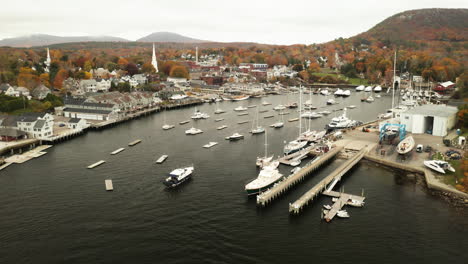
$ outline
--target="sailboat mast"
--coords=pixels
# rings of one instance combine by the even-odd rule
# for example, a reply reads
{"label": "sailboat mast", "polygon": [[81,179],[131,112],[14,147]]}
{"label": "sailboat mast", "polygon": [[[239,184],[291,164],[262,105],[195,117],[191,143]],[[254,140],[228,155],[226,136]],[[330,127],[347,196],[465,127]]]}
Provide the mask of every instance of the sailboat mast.
{"label": "sailboat mast", "polygon": [[302,87],[300,84],[299,91],[299,97],[300,95],[299,102],[299,136],[301,135],[302,131],[302,120],[301,116],[302,112]]}
{"label": "sailboat mast", "polygon": [[[312,108],[312,92],[310,88],[309,95],[309,103],[310,101],[309,110],[310,108],[309,112],[311,112]],[[308,131],[311,131],[311,119],[309,116],[308,121]]]}
{"label": "sailboat mast", "polygon": [[267,155],[267,130],[265,130],[265,154],[264,156],[266,159]]}
{"label": "sailboat mast", "polygon": [[392,113],[394,112],[393,110],[395,106],[394,105],[395,88],[395,83],[396,79],[395,81],[396,73],[396,51],[395,49],[394,60],[394,66],[393,73],[392,90]]}

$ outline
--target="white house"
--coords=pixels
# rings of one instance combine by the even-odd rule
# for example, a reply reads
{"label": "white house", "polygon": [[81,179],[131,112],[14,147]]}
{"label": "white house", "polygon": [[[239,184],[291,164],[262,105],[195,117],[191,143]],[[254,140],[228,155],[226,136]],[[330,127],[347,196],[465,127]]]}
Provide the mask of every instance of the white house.
{"label": "white house", "polygon": [[53,125],[54,123],[53,118],[50,114],[46,114],[40,113],[38,114],[32,113],[28,114],[25,114],[19,117],[17,121],[17,126],[18,130],[26,132],[31,138],[45,139],[53,135]]}
{"label": "white house", "polygon": [[85,119],[75,118],[71,118],[67,123],[67,127],[71,129],[79,130],[80,131],[86,129],[89,125],[86,121]]}
{"label": "white house", "polygon": [[108,92],[111,87],[111,80],[109,79],[98,79],[100,80],[96,80],[96,90],[99,91],[104,92]]}
{"label": "white house", "polygon": [[81,80],[80,83],[80,88],[82,91],[92,93],[97,92],[97,84],[96,80],[92,79],[88,80]]}
{"label": "white house", "polygon": [[422,105],[409,110],[400,114],[400,123],[406,125],[406,130],[415,134],[429,133],[435,136],[445,136],[449,130],[453,128],[456,122],[456,114],[459,110],[455,107],[444,105]]}

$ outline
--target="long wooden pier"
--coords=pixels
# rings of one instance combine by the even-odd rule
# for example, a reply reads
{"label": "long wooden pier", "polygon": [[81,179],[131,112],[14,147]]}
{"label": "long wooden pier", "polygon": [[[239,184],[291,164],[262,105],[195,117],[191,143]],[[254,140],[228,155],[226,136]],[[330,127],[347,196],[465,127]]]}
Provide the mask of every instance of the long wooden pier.
{"label": "long wooden pier", "polygon": [[297,214],[300,213],[300,210],[317,196],[321,193],[326,190],[328,185],[331,183],[333,184],[327,188],[329,192],[334,186],[341,178],[348,171],[363,158],[367,151],[367,148],[362,148],[359,152],[352,157],[336,169],[326,177],[318,183],[311,189],[294,202],[289,204],[289,212]]}
{"label": "long wooden pier", "polygon": [[339,153],[344,147],[338,146],[326,153],[320,156],[312,162],[307,164],[304,168],[286,178],[267,191],[262,193],[257,196],[257,204],[264,206],[269,202],[280,195],[294,185],[302,180],[308,175],[315,170]]}

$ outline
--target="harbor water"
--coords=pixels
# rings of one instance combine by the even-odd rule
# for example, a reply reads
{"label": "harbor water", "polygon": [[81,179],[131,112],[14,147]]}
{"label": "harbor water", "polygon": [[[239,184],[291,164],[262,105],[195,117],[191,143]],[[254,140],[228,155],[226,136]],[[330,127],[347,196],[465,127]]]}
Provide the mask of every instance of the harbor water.
{"label": "harbor water", "polygon": [[[264,208],[257,208],[255,199],[245,196],[244,185],[258,174],[255,164],[256,157],[264,154],[264,135],[249,135],[256,110],[269,109],[267,113],[260,113],[259,124],[267,126],[279,120],[278,112],[271,110],[275,106],[297,100],[298,94],[219,103],[225,114],[215,115],[216,104],[202,104],[198,109],[209,114],[210,118],[179,125],[179,121],[188,120],[195,107],[166,111],[167,123],[176,125],[174,129],[163,131],[163,114],[155,114],[100,131],[93,131],[48,149],[46,155],[21,165],[13,165],[0,172],[0,263],[313,263],[458,263],[468,256],[466,252],[468,223],[468,210],[451,206],[444,201],[427,193],[424,188],[409,181],[402,181],[399,175],[368,163],[360,163],[347,174],[337,186],[349,193],[360,195],[363,188],[367,204],[362,208],[346,208],[351,217],[347,219],[334,219],[330,224],[320,220],[322,204],[332,204],[329,197],[319,197],[298,216],[288,215],[288,206],[339,165],[342,161],[337,159],[321,169]],[[339,109],[352,104],[358,107],[347,111],[350,118],[363,121],[370,121],[390,107],[391,97],[384,94],[373,103],[360,102],[363,93],[353,93],[350,97],[336,99],[340,104],[325,107],[325,101],[333,96],[312,95],[313,104],[321,108],[313,111]],[[278,129],[268,128],[268,152],[280,155],[285,141],[293,140],[297,136],[299,123],[286,121],[297,116],[296,109],[285,109],[289,114],[283,116],[285,127]],[[193,179],[172,190],[167,190],[162,183],[167,174],[175,168],[194,164]],[[310,122],[311,129],[322,129],[339,111]],[[240,116],[232,110],[239,105],[258,105],[247,110],[248,115]],[[232,142],[223,139],[236,131],[246,136],[243,140]],[[205,133],[189,137],[183,132],[193,126],[202,129]],[[114,191],[106,192],[104,183],[106,179],[112,179]],[[155,164],[156,159],[165,153],[170,157],[162,164]],[[86,167],[100,160],[106,160],[104,164],[93,169]],[[212,140],[220,143],[209,149],[201,147]],[[281,173],[288,174],[291,168],[280,165]],[[129,148],[127,144],[141,138],[141,143]],[[120,147],[125,147],[124,151],[116,155],[109,154]],[[229,127],[222,131],[215,128],[224,124]],[[261,106],[263,100],[271,102],[270,106]],[[237,122],[245,120],[251,121],[240,126]],[[220,122],[214,122],[215,118],[226,118]],[[303,127],[308,126],[308,121],[304,120]],[[262,117],[273,114],[273,118]],[[304,95],[304,102],[310,98]]]}

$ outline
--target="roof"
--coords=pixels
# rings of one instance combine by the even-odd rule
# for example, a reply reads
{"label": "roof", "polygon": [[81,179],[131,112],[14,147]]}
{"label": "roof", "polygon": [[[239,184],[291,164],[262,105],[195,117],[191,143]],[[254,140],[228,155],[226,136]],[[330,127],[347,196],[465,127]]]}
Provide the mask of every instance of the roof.
{"label": "roof", "polygon": [[45,127],[43,126],[47,123],[46,122],[45,120],[37,120],[33,128],[40,128]]}
{"label": "roof", "polygon": [[446,81],[448,82],[440,83],[440,85],[442,85],[444,87],[448,87],[455,84],[456,83],[454,83],[450,81]]}
{"label": "roof", "polygon": [[0,128],[0,136],[18,137],[21,136],[26,135],[26,133],[17,129],[9,128]]}
{"label": "roof", "polygon": [[409,110],[401,114],[422,115],[427,116],[448,117],[457,113],[458,109],[455,107],[444,105],[422,105]]}
{"label": "roof", "polygon": [[79,118],[72,118],[67,122],[70,123],[77,123],[81,121],[83,119]]}
{"label": "roof", "polygon": [[37,120],[38,118],[42,118],[47,114],[45,113],[25,113],[20,116],[19,116],[17,121],[20,122],[33,122]]}
{"label": "roof", "polygon": [[72,108],[67,107],[62,110],[65,112],[69,112],[84,113],[101,114],[106,114],[106,115],[111,113],[113,111],[108,110],[104,110],[90,109]]}

